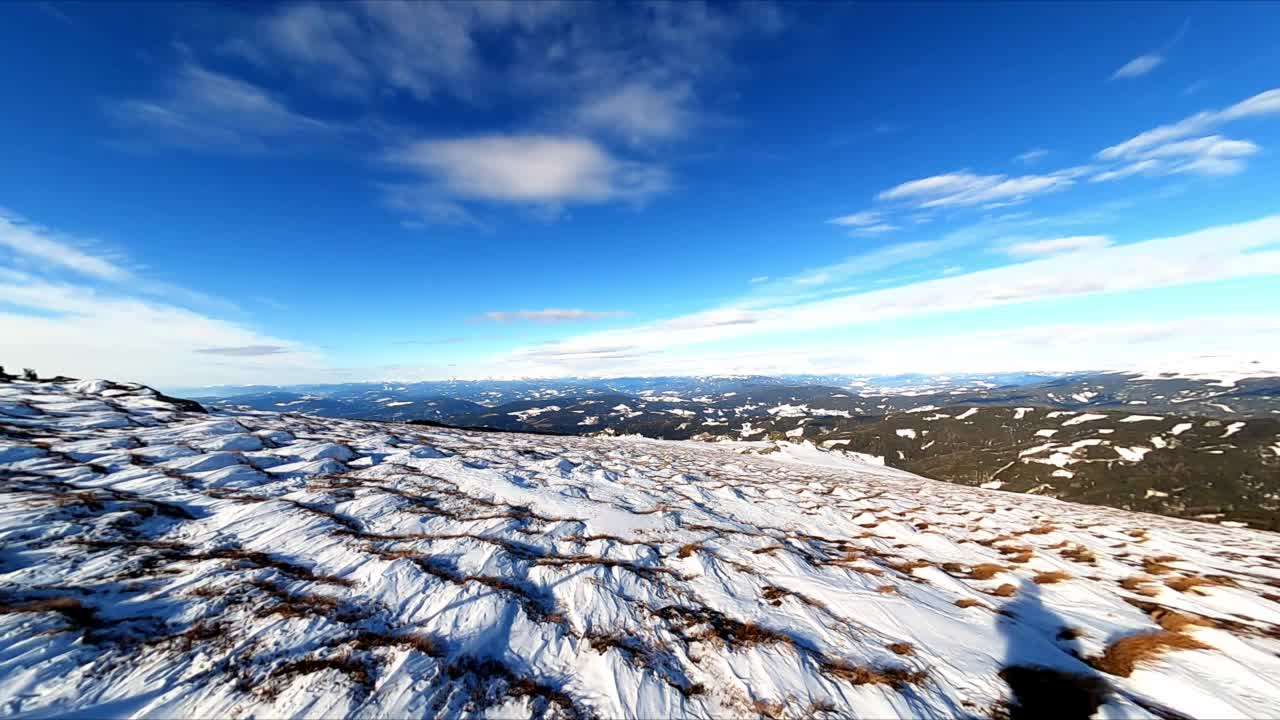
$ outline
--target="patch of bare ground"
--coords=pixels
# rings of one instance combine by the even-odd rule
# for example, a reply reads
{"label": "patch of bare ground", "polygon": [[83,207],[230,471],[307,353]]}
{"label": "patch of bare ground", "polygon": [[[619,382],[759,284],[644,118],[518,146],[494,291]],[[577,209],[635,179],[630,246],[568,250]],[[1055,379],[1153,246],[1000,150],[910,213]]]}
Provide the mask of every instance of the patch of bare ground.
{"label": "patch of bare ground", "polygon": [[899,690],[904,689],[908,686],[922,683],[927,677],[926,672],[902,667],[879,668],[867,666],[850,664],[843,661],[826,661],[820,665],[820,670],[830,677],[846,681],[854,685],[878,684],[887,685]]}
{"label": "patch of bare ground", "polygon": [[1009,583],[1005,583],[990,591],[982,591],[987,594],[999,597],[1011,597],[1017,594],[1017,587],[1014,585]]}
{"label": "patch of bare ground", "polygon": [[990,607],[981,601],[973,598],[963,598],[956,600],[954,604],[958,607],[962,608],[977,607]]}
{"label": "patch of bare ground", "polygon": [[909,656],[913,654],[914,650],[914,646],[908,642],[894,642],[896,643],[891,643],[886,646],[890,651],[903,656]]}
{"label": "patch of bare ground", "polygon": [[783,598],[792,597],[802,603],[811,607],[820,608],[825,608],[825,605],[819,601],[797,592],[788,590],[780,587],[770,585],[764,587],[761,594],[762,599],[774,606],[779,606]]}
{"label": "patch of bare ground", "polygon": [[1158,595],[1160,591],[1153,583],[1153,579],[1140,576],[1130,576],[1118,582],[1122,588],[1131,592],[1148,597],[1152,597]]}
{"label": "patch of bare ground", "polygon": [[1164,584],[1168,587],[1179,592],[1187,592],[1192,591],[1202,594],[1204,593],[1196,588],[1220,586],[1222,582],[1196,575],[1185,575],[1166,580]]}
{"label": "patch of bare ground", "polygon": [[260,580],[252,580],[247,584],[263,593],[275,601],[257,610],[261,617],[278,616],[287,618],[319,616],[345,623],[355,622],[364,618],[364,613],[339,600],[319,594],[303,592],[291,592],[272,582]]}
{"label": "patch of bare ground", "polygon": [[415,651],[427,656],[436,658],[443,657],[445,653],[442,645],[439,640],[421,633],[413,633],[397,634],[367,631],[361,631],[348,641],[355,649],[364,650],[369,650],[386,647],[396,647]]}
{"label": "patch of bare ground", "polygon": [[1163,575],[1171,572],[1175,569],[1164,563],[1177,560],[1176,556],[1164,555],[1159,556],[1144,558],[1142,564],[1144,572],[1153,575]]}
{"label": "patch of bare ground", "polygon": [[1060,555],[1066,559],[1085,564],[1094,564],[1096,560],[1096,555],[1091,551],[1082,545],[1075,545],[1061,550]]}
{"label": "patch of bare ground", "polygon": [[1163,653],[1173,650],[1209,650],[1209,646],[1186,634],[1164,630],[1160,630],[1126,636],[1109,644],[1102,655],[1085,659],[1090,665],[1106,673],[1122,677],[1129,677],[1139,665],[1150,662]]}
{"label": "patch of bare ground", "polygon": [[471,695],[472,702],[479,710],[500,705],[509,698],[528,698],[533,702],[532,715],[539,717],[552,715],[552,707],[558,708],[560,713],[572,719],[593,717],[593,713],[584,708],[559,687],[543,680],[519,674],[498,660],[469,657],[454,657],[446,664],[446,673]]}
{"label": "patch of bare ground", "polygon": [[687,698],[705,693],[705,688],[702,684],[691,682],[686,676],[680,663],[669,650],[659,651],[651,647],[637,637],[619,633],[586,635],[586,638],[593,649],[602,654],[612,649],[618,651],[635,667],[650,669],[663,681],[678,690]]}
{"label": "patch of bare ground", "polygon": [[1109,690],[1107,683],[1098,676],[1067,672],[1041,666],[1010,666],[1000,670],[999,675],[1009,685],[1013,698],[1007,714],[1010,720],[1030,720],[1042,718],[1090,718],[1106,700]]}
{"label": "patch of bare ground", "polygon": [[1067,580],[1074,577],[1068,573],[1061,571],[1048,571],[1039,573],[1032,578],[1033,582],[1039,585],[1049,584],[1053,584]]}
{"label": "patch of bare ground", "polygon": [[104,627],[104,623],[98,618],[95,610],[82,604],[78,599],[68,596],[56,596],[40,598],[16,598],[6,597],[0,598],[0,614],[41,613],[58,613],[75,629],[88,633]]}
{"label": "patch of bare ground", "polygon": [[970,568],[966,576],[967,578],[977,580],[987,580],[1002,572],[1006,572],[1008,569],[1001,565],[993,563],[981,563]]}
{"label": "patch of bare ground", "polygon": [[354,685],[358,698],[366,697],[376,689],[375,679],[366,662],[349,655],[327,658],[306,658],[285,663],[271,670],[269,687],[272,692],[286,686],[296,678],[307,675],[327,671],[336,671],[348,677]]}

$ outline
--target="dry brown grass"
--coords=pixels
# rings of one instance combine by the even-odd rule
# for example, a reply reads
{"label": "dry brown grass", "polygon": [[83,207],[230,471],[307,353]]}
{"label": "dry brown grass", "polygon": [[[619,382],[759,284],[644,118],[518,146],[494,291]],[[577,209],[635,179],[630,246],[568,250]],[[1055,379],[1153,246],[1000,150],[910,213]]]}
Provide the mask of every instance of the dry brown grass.
{"label": "dry brown grass", "polygon": [[1207,587],[1217,586],[1222,583],[1202,576],[1192,575],[1185,575],[1166,580],[1164,584],[1171,589],[1181,592],[1188,592],[1200,587]]}
{"label": "dry brown grass", "polygon": [[986,604],[979,600],[972,598],[963,598],[955,601],[955,605],[960,608],[979,607],[986,607]]}
{"label": "dry brown grass", "polygon": [[51,597],[10,603],[8,602],[0,603],[0,614],[35,613],[55,612],[59,614],[76,628],[83,630],[93,630],[103,626],[93,609],[85,606],[77,599],[70,597]]}
{"label": "dry brown grass", "polygon": [[1065,549],[1061,551],[1060,555],[1066,559],[1085,564],[1094,564],[1096,560],[1096,555],[1082,545],[1077,545]]}
{"label": "dry brown grass", "polygon": [[915,560],[893,561],[885,562],[885,565],[898,572],[908,575],[912,574],[914,570],[932,566],[927,560]]}
{"label": "dry brown grass", "polygon": [[1038,573],[1033,578],[1033,582],[1039,585],[1053,584],[1070,579],[1074,576],[1062,571],[1047,571]]}
{"label": "dry brown grass", "polygon": [[922,682],[928,676],[922,671],[916,671],[905,668],[876,668],[848,664],[842,661],[830,661],[823,664],[821,668],[824,673],[832,677],[847,681],[854,685],[875,684],[887,685],[899,689]]}
{"label": "dry brown grass", "polygon": [[1151,613],[1152,618],[1165,630],[1171,632],[1181,632],[1189,628],[1200,627],[1215,627],[1214,621],[1198,616],[1186,614],[1163,608],[1159,608]]}
{"label": "dry brown grass", "polygon": [[1173,568],[1152,558],[1143,558],[1142,563],[1144,572],[1154,575],[1162,575],[1172,572]]}
{"label": "dry brown grass", "polygon": [[1163,630],[1127,636],[1108,645],[1102,656],[1091,657],[1087,660],[1092,666],[1104,672],[1122,677],[1129,677],[1138,665],[1150,662],[1161,654],[1171,650],[1200,650],[1210,647],[1188,635]]}
{"label": "dry brown grass", "polygon": [[1050,533],[1056,530],[1056,527],[1051,524],[1047,523],[1027,530],[1028,534],[1037,535],[1042,535]]}
{"label": "dry brown grass", "polygon": [[906,656],[912,655],[914,651],[914,646],[908,642],[897,642],[886,645],[887,649],[899,655]]}
{"label": "dry brown grass", "polygon": [[1123,589],[1148,597],[1152,597],[1159,594],[1159,588],[1153,585],[1153,579],[1140,576],[1130,576],[1120,581],[1120,585]]}
{"label": "dry brown grass", "polygon": [[1013,584],[1005,583],[995,589],[990,591],[985,591],[989,594],[999,597],[1011,597],[1017,594],[1017,588]]}
{"label": "dry brown grass", "polygon": [[1008,569],[1001,565],[993,563],[984,563],[973,566],[968,573],[968,578],[978,580],[987,580],[1002,572],[1006,572]]}
{"label": "dry brown grass", "polygon": [[897,586],[890,584],[886,584],[878,586],[875,590],[879,593],[884,594],[893,594],[898,592]]}
{"label": "dry brown grass", "polygon": [[675,554],[679,558],[688,558],[695,552],[701,548],[701,545],[697,543],[689,543],[680,546]]}
{"label": "dry brown grass", "polygon": [[780,702],[757,699],[752,702],[752,710],[759,715],[766,718],[774,719],[783,717],[785,712],[785,706]]}

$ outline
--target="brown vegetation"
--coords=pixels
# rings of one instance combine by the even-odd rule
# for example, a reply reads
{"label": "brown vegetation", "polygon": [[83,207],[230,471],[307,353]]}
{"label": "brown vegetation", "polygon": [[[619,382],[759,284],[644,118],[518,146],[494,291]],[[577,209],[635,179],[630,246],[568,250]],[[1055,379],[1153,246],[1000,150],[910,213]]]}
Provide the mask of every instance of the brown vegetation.
{"label": "brown vegetation", "polygon": [[1052,584],[1070,579],[1074,576],[1062,571],[1047,571],[1038,573],[1033,578],[1033,582],[1039,585]]}
{"label": "brown vegetation", "polygon": [[1183,649],[1187,650],[1210,649],[1207,645],[1188,635],[1166,630],[1161,630],[1127,636],[1108,645],[1102,656],[1093,657],[1086,660],[1094,667],[1110,674],[1128,678],[1137,666],[1151,661],[1161,654],[1169,650]]}

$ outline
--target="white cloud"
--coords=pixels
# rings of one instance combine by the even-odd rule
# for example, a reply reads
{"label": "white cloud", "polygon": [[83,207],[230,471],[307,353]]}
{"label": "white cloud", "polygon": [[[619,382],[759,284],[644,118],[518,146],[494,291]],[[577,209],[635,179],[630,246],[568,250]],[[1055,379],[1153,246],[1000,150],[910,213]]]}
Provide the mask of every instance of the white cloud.
{"label": "white cloud", "polygon": [[[152,384],[189,385],[209,382],[282,381],[297,377],[296,371],[319,371],[324,365],[319,355],[301,344],[279,339],[237,323],[214,318],[192,310],[138,296],[142,294],[160,294],[209,305],[211,300],[198,293],[149,280],[111,261],[86,253],[84,241],[62,237],[50,230],[0,214],[0,244],[21,254],[32,273],[0,268],[0,338],[4,338],[4,363],[80,377],[109,377]],[[75,280],[52,280],[49,275],[62,275],[69,271]],[[226,360],[210,361],[209,354],[224,356]]]}
{"label": "white cloud", "polygon": [[1162,161],[1154,159],[1146,159],[1133,162],[1127,165],[1111,170],[1102,171],[1090,177],[1090,182],[1103,182],[1121,179],[1139,174],[1151,174],[1162,167]]}
{"label": "white cloud", "polygon": [[299,135],[334,130],[332,126],[289,109],[281,100],[251,83],[188,62],[181,66],[171,81],[166,93],[154,98],[111,101],[106,104],[107,117],[120,127],[145,133],[144,141],[198,150],[266,151],[277,147],[280,140]]}
{"label": "white cloud", "polygon": [[1049,155],[1049,150],[1042,148],[1035,148],[1015,156],[1015,160],[1024,164],[1034,164],[1038,162]]}
{"label": "white cloud", "polygon": [[899,229],[899,227],[884,220],[884,213],[869,210],[831,219],[827,223],[852,228],[851,235],[868,236],[881,234]]}
{"label": "white cloud", "polygon": [[590,311],[579,309],[544,309],[540,310],[494,311],[485,313],[484,317],[497,322],[528,321],[542,323],[552,323],[585,321],[626,316],[628,313],[621,311]]}
{"label": "white cloud", "polygon": [[1203,111],[1172,124],[1159,126],[1139,134],[1119,144],[1105,148],[1097,153],[1098,158],[1104,160],[1119,160],[1137,158],[1154,147],[1166,144],[1172,141],[1202,132],[1219,125],[1239,119],[1280,113],[1280,87],[1263,92],[1221,110]]}
{"label": "white cloud", "polygon": [[1074,178],[1081,174],[1081,169],[1069,168],[1051,174],[1015,176],[997,175],[980,175],[967,171],[959,171],[906,182],[881,192],[877,198],[883,201],[902,201],[920,208],[955,207],[971,206],[1022,200],[1032,196],[1061,190],[1073,184]]}
{"label": "white cloud", "polygon": [[1118,79],[1124,79],[1140,77],[1149,73],[1164,62],[1163,56],[1156,54],[1144,54],[1133,59],[1121,67],[1111,76],[1113,80]]}
{"label": "white cloud", "polygon": [[1260,151],[1260,147],[1253,142],[1226,138],[1218,134],[1192,139],[1171,141],[1136,151],[1133,157],[1140,158],[1124,166],[1098,173],[1091,178],[1092,183],[1125,178],[1136,174],[1153,175],[1195,174],[1208,175],[1226,175],[1238,173],[1245,169],[1244,159]]}
{"label": "white cloud", "polygon": [[1105,236],[1094,235],[1074,236],[1019,242],[1012,244],[1005,248],[1006,253],[1015,257],[1028,257],[1043,256],[1085,250],[1094,250],[1106,247],[1111,243]]}
{"label": "white cloud", "polygon": [[46,229],[28,224],[15,217],[0,213],[0,245],[32,261],[43,263],[70,270],[76,273],[104,280],[117,282],[127,280],[131,277],[131,273],[111,260],[89,254],[67,241],[59,239]]}
{"label": "white cloud", "polygon": [[770,276],[765,275],[763,276],[757,276],[750,279],[751,284],[757,284],[765,282],[769,280]]}
{"label": "white cloud", "polygon": [[[1176,320],[1149,322],[1124,321],[1049,325],[982,331],[956,331],[916,338],[880,340],[875,342],[827,340],[817,343],[789,343],[770,350],[645,350],[635,347],[549,354],[531,358],[502,358],[502,374],[509,377],[572,376],[605,377],[659,375],[838,373],[880,374],[1035,371],[1138,370],[1237,369],[1246,363],[1260,363],[1260,367],[1280,370],[1280,319],[1267,315],[1241,313],[1193,316]],[[937,347],[965,348],[963,353],[938,353]]]}
{"label": "white cloud", "polygon": [[875,225],[881,223],[883,218],[883,213],[877,211],[867,210],[831,219],[827,223],[843,226],[861,227]]}
{"label": "white cloud", "polygon": [[456,139],[419,141],[395,153],[392,159],[422,173],[430,185],[449,197],[535,205],[570,203],[597,203],[615,200],[642,199],[666,188],[666,172],[660,167],[616,159],[591,140],[583,138],[540,135],[490,135]]}
{"label": "white cloud", "polygon": [[[586,348],[627,346],[642,351],[666,351],[741,338],[828,330],[907,316],[970,310],[1010,304],[1101,293],[1118,293],[1154,288],[1280,274],[1280,250],[1268,249],[1280,239],[1280,215],[1246,223],[1215,227],[1183,235],[1121,245],[1103,246],[1099,243],[1063,255],[959,275],[943,277],[889,289],[841,295],[807,302],[774,304],[755,303],[749,312],[729,307],[653,323],[578,336],[550,345],[521,349],[501,357],[511,363],[537,365],[547,353],[573,351]],[[722,322],[711,322],[718,314]]]}
{"label": "white cloud", "polygon": [[685,107],[690,100],[690,89],[686,84],[661,89],[644,82],[634,82],[586,100],[577,110],[577,117],[585,126],[615,134],[636,145],[651,140],[663,140],[678,137],[689,131],[694,115]]}
{"label": "white cloud", "polygon": [[[20,309],[0,311],[0,335],[6,339],[5,361],[10,364],[79,377],[104,377],[161,385],[194,385],[207,383],[285,381],[298,377],[297,372],[316,371],[323,366],[320,356],[300,345],[266,335],[240,325],[162,303],[104,293],[81,286],[48,282],[35,277],[0,276],[0,301]],[[279,353],[221,353],[230,356],[227,361],[213,363],[205,353],[208,349],[280,348]]]}

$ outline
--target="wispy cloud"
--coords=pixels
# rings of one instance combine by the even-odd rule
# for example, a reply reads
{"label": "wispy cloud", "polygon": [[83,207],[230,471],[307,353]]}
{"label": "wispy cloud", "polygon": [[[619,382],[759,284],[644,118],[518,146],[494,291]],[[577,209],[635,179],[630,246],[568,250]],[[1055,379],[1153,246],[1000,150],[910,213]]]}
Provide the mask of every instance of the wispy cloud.
{"label": "wispy cloud", "polygon": [[93,255],[75,246],[72,240],[61,238],[45,228],[27,223],[17,217],[0,213],[0,246],[29,260],[99,279],[118,282],[130,279],[133,273],[111,260],[97,255]]}
{"label": "wispy cloud", "polygon": [[292,348],[280,345],[246,345],[242,346],[202,348],[194,349],[197,353],[238,357],[256,357],[282,354],[291,352]]}
{"label": "wispy cloud", "polygon": [[1014,257],[1031,257],[1044,256],[1084,250],[1095,250],[1106,247],[1111,244],[1107,237],[1098,235],[1085,235],[1017,242],[1006,247],[1005,252]]}
{"label": "wispy cloud", "polygon": [[181,147],[189,150],[259,152],[271,150],[280,139],[333,130],[331,125],[291,110],[284,102],[256,85],[188,61],[179,68],[163,93],[151,98],[115,100],[106,104],[107,117],[122,129],[140,133],[132,138],[133,142]]}
{"label": "wispy cloud", "polygon": [[1157,54],[1143,54],[1129,61],[1114,72],[1110,79],[1127,79],[1140,77],[1149,73],[1164,63],[1164,56]]}
{"label": "wispy cloud", "polygon": [[1021,163],[1029,165],[1037,163],[1049,155],[1050,151],[1043,148],[1034,148],[1016,156],[1015,160]]}
{"label": "wispy cloud", "polygon": [[1258,94],[1221,110],[1202,111],[1175,123],[1159,126],[1139,134],[1121,143],[1105,148],[1097,153],[1098,158],[1104,160],[1121,160],[1137,158],[1157,147],[1239,119],[1275,114],[1280,114],[1280,88],[1276,88]]}
{"label": "wispy cloud", "polygon": [[[547,351],[570,352],[586,348],[624,346],[646,351],[666,351],[753,336],[780,335],[845,327],[900,317],[967,310],[1100,293],[1116,293],[1248,277],[1280,275],[1280,250],[1273,249],[1276,237],[1280,236],[1280,215],[1251,222],[1210,228],[1189,234],[1120,245],[1107,245],[1095,239],[1073,241],[1075,251],[997,268],[943,277],[883,290],[854,292],[807,302],[752,306],[750,311],[729,307],[652,323],[582,335],[547,346],[528,348],[502,356],[504,360],[536,366]],[[743,322],[708,322],[714,317],[740,311]]]}
{"label": "wispy cloud", "polygon": [[1186,33],[1190,27],[1190,18],[1186,18],[1180,25],[1178,29],[1165,45],[1157,50],[1139,55],[1123,65],[1112,74],[1111,80],[1138,78],[1151,72],[1166,62],[1167,56]]}
{"label": "wispy cloud", "polygon": [[1070,187],[1081,173],[1081,169],[1069,168],[1052,173],[1040,175],[1007,176],[1002,174],[981,175],[965,170],[909,181],[883,191],[876,197],[883,201],[899,201],[918,208],[964,207],[1024,200],[1033,196],[1057,191]]}
{"label": "wispy cloud", "polygon": [[[0,269],[0,337],[4,338],[6,361],[82,377],[106,376],[158,384],[261,380],[267,374],[283,380],[296,371],[320,369],[324,362],[314,351],[236,323],[178,306],[170,301],[203,306],[218,304],[216,300],[191,290],[151,280],[113,260],[89,253],[91,244],[0,213],[0,245],[22,258],[24,271]],[[231,365],[211,364],[208,355],[222,355]]]}
{"label": "wispy cloud", "polygon": [[647,82],[634,82],[619,88],[611,88],[602,94],[586,99],[577,111],[577,119],[587,127],[617,135],[631,144],[640,144],[654,140],[666,140],[682,136],[690,130],[695,118],[688,106],[691,100],[691,91],[688,85],[659,88]]}
{"label": "wispy cloud", "polygon": [[485,312],[484,317],[492,321],[503,322],[523,321],[543,323],[580,322],[610,318],[625,317],[628,313],[621,311],[591,311],[579,309],[558,309],[551,308],[538,310],[498,311]]}

